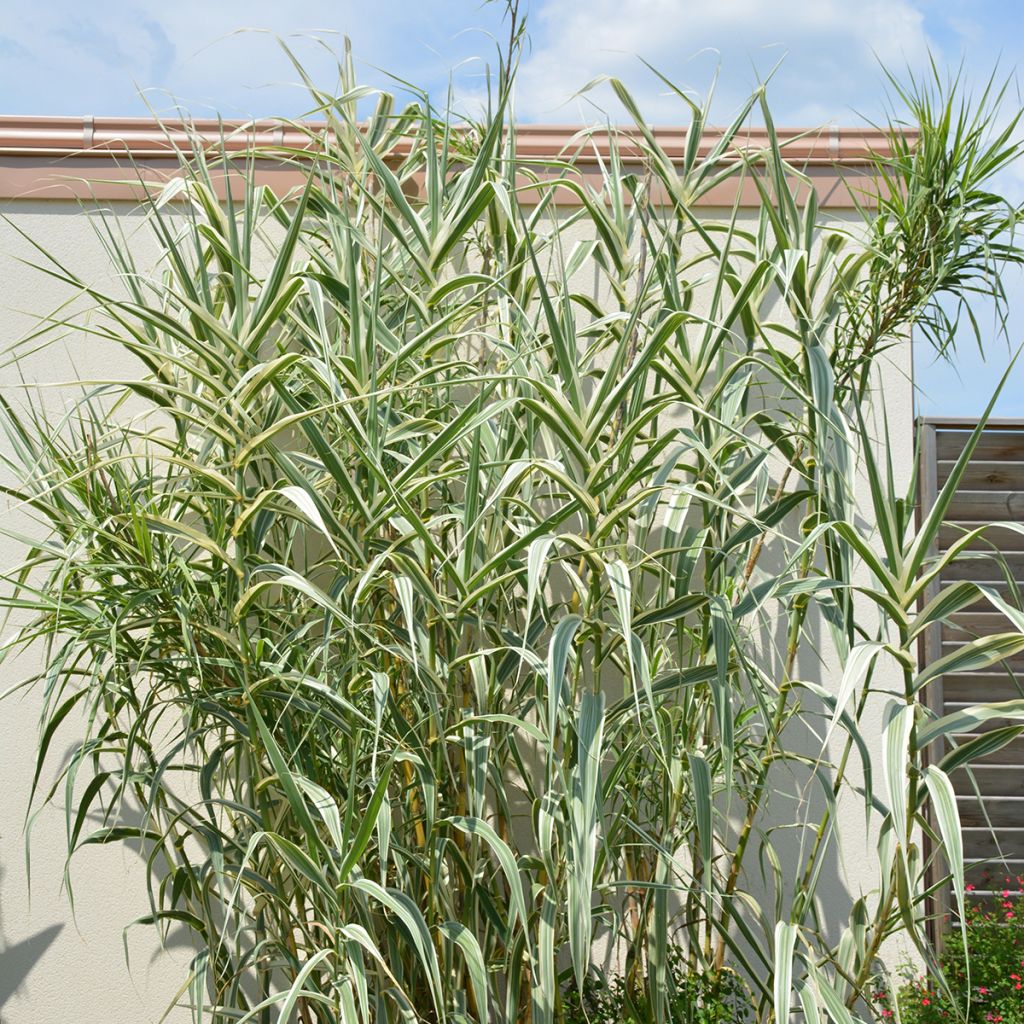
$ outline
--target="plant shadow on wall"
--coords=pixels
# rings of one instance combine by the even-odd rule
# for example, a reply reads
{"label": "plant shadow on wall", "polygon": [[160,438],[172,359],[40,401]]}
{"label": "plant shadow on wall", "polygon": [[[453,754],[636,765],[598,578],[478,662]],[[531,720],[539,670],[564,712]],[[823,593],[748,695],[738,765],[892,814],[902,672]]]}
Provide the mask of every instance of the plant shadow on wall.
{"label": "plant shadow on wall", "polygon": [[[953,335],[944,311],[980,292],[1000,298],[998,268],[1023,256],[1008,232],[1016,215],[989,186],[1019,151],[992,90],[972,103],[938,77],[903,90],[908,123],[893,122],[857,224],[829,222],[800,168],[788,165],[761,88],[722,132],[705,129],[705,110],[679,95],[691,128],[681,157],[671,160],[620,82],[610,84],[637,124],[625,138],[643,152],[641,173],[627,170],[615,131],[597,185],[574,175],[571,156],[541,166],[517,156],[509,103],[523,30],[515,18],[485,118],[457,124],[420,97],[400,111],[387,95],[359,122],[356,105],[369,99],[345,57],[338,94],[309,85],[320,124],[293,124],[307,145],[260,152],[305,171],[305,187],[281,197],[257,184],[254,156],[198,147],[176,181],[143,205],[163,254],[156,268],[141,267],[111,214],[94,218],[123,291],[89,281],[40,247],[36,264],[88,301],[89,315],[53,314],[10,357],[55,340],[113,346],[138,361],[135,379],[84,382],[68,412],[3,400],[12,504],[36,523],[4,598],[25,624],[7,650],[41,649],[45,666],[27,682],[43,702],[42,762],[55,734],[76,731],[79,745],[62,777],[76,798],[67,843],[145,843],[154,927],[188,927],[198,950],[186,991],[197,1018],[207,1021],[574,1021],[607,991],[621,1019],[852,1020],[869,1014],[884,940],[902,933],[944,985],[927,939],[925,831],[942,850],[962,901],[961,840],[949,776],[1024,731],[1024,702],[968,708],[938,719],[924,701],[930,679],[958,664],[993,664],[1024,647],[1024,615],[995,592],[959,582],[922,607],[919,599],[943,567],[928,552],[977,434],[927,517],[915,524],[914,496],[897,488],[877,392],[884,354],[915,330],[946,352]],[[939,664],[917,666],[917,636],[928,626],[978,601],[995,605],[1013,623],[1006,633],[968,642]],[[861,815],[876,852],[871,890],[823,898],[821,875],[843,856],[837,807]],[[700,200],[723,183],[744,181],[761,194],[756,217],[706,218]],[[742,127],[754,112],[769,126],[762,149],[747,149]],[[884,753],[874,761],[869,730],[884,708]],[[968,743],[956,739],[992,717],[1009,724]],[[145,810],[141,824],[120,823],[116,809],[127,799]],[[239,187],[220,202],[215,183],[227,167]],[[598,275],[594,292],[574,287],[584,266]],[[942,740],[948,752],[929,765],[925,748]],[[796,783],[807,800],[774,799]],[[799,837],[780,860],[776,837]]]}
{"label": "plant shadow on wall", "polygon": [[[34,968],[63,929],[63,924],[50,925],[19,941],[11,942],[4,933],[3,918],[0,914],[0,1012],[15,997],[29,995],[28,980]],[[5,873],[0,867],[0,893]]]}

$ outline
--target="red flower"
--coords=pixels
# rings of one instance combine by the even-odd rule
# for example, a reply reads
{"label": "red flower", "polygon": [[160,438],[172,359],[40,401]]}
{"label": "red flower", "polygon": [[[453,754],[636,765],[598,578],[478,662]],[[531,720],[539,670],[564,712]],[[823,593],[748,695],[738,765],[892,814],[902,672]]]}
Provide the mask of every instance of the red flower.
{"label": "red flower", "polygon": [[930,1005],[930,1000],[927,998],[925,998],[921,1000],[921,1004],[922,1006],[926,1006]]}

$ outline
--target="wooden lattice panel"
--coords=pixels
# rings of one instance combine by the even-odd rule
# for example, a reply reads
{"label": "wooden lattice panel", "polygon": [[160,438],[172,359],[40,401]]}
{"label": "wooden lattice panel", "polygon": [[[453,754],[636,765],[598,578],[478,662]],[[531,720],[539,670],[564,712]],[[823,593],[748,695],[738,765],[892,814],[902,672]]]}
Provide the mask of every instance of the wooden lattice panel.
{"label": "wooden lattice panel", "polygon": [[[1024,736],[981,761],[971,775],[961,769],[953,773],[964,837],[969,879],[980,893],[1004,888],[1006,877],[1024,876]],[[983,523],[1006,521],[1024,523],[1024,421],[997,421],[986,427],[946,516],[947,523],[940,530],[936,552],[944,551],[967,531]],[[971,545],[972,557],[949,568],[942,576],[942,585],[961,579],[988,584],[1007,596],[1017,585],[1024,592],[1024,533],[996,529]],[[950,713],[966,705],[1024,697],[1024,655],[984,670],[947,675],[930,686],[929,703],[939,713]],[[924,420],[920,425],[922,511],[930,508],[977,423],[965,420]],[[1012,629],[1005,616],[980,602],[924,636],[922,655],[929,661],[948,653],[965,640]],[[987,730],[1009,723],[998,720],[984,724]],[[1008,580],[1000,563],[1010,572]]]}

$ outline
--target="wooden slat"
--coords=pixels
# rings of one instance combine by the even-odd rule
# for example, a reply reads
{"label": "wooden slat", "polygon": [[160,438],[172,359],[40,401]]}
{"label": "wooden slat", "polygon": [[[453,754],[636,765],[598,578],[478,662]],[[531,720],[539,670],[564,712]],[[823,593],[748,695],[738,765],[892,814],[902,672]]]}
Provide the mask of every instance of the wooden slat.
{"label": "wooden slat", "polygon": [[962,704],[1008,700],[1024,698],[1024,676],[1014,679],[1005,673],[991,670],[986,672],[955,674],[944,676],[944,697],[948,704]]}
{"label": "wooden slat", "polygon": [[952,615],[949,621],[942,626],[943,640],[963,642],[979,637],[1016,631],[1010,620],[1000,612],[976,611]]}
{"label": "wooden slat", "polygon": [[[1005,461],[972,461],[968,466],[960,482],[960,489],[974,491],[1024,491],[1024,461],[1017,462]],[[940,486],[945,483],[955,463],[953,460],[941,461],[937,464],[937,481]]]}
{"label": "wooden slat", "polygon": [[[962,490],[1024,490],[1024,461],[1016,462],[986,462],[982,460],[972,460],[958,483]],[[952,459],[936,464],[936,480],[940,486],[949,479],[949,475],[956,463]]]}
{"label": "wooden slat", "polygon": [[[959,702],[948,700],[945,702],[944,709],[945,713],[951,714],[962,711],[974,706],[978,703],[977,699],[964,702]],[[1005,725],[1016,724],[1020,725],[1024,728],[1024,720],[1001,720],[991,720],[993,724],[986,723],[978,726],[978,731],[988,731],[989,728],[1001,728]]]}
{"label": "wooden slat", "polygon": [[[975,763],[979,765],[1001,766],[1012,767],[1012,771],[1021,771],[1020,765],[1024,765],[1024,736],[1015,739],[995,752],[979,758]],[[969,733],[957,737],[958,742],[964,742],[973,737]]]}
{"label": "wooden slat", "polygon": [[[1024,581],[1016,581],[1014,585],[1015,589],[1013,592],[1010,586],[1004,579],[994,580],[987,580],[977,579],[973,581],[981,583],[992,589],[1001,596],[1012,603],[1017,600],[1016,595],[1024,595]],[[954,581],[944,576],[944,586]]]}
{"label": "wooden slat", "polygon": [[948,508],[947,518],[959,521],[983,523],[1004,520],[1017,522],[1024,521],[1024,492],[1013,490],[986,491],[978,490],[961,490],[955,494]]}
{"label": "wooden slat", "polygon": [[[967,550],[1004,551],[1024,551],[1024,532],[1002,528],[994,527],[969,543]],[[958,522],[952,517],[948,517],[947,523],[941,526],[939,532],[939,549],[945,551],[962,538],[965,533],[978,527],[979,523]]]}
{"label": "wooden slat", "polygon": [[[1024,673],[1024,651],[996,664],[1005,666],[1015,674],[1019,674]],[[942,652],[943,656],[951,654],[963,646],[963,640],[958,638],[956,641],[944,641],[942,645]]]}
{"label": "wooden slat", "polygon": [[[1024,430],[986,430],[975,449],[972,459],[982,461],[1024,461]],[[937,431],[936,445],[938,462],[955,460],[962,452],[965,445],[971,434],[970,430],[941,430]]]}
{"label": "wooden slat", "polygon": [[1024,772],[1006,771],[1002,768],[990,766],[976,766],[969,771],[960,768],[951,774],[951,781],[956,794],[973,798],[976,786],[978,791],[988,796],[1024,798]]}
{"label": "wooden slat", "polygon": [[994,633],[1009,630],[1014,628],[1010,618],[1001,611],[996,610],[986,600],[982,599],[974,605],[962,612],[955,613],[949,617],[949,625],[958,630],[978,635],[990,635]]}
{"label": "wooden slat", "polygon": [[942,570],[942,578],[944,582],[963,580],[978,582],[999,582],[1005,580],[1003,565],[1017,583],[1024,581],[1024,552],[1009,551],[994,555],[980,553],[958,557]]}
{"label": "wooden slat", "polygon": [[986,799],[981,803],[974,795],[958,797],[957,803],[962,825],[966,827],[987,827],[990,823],[993,828],[1017,828],[1024,829],[1024,797],[1002,796],[998,799]]}
{"label": "wooden slat", "polygon": [[1024,829],[1003,829],[996,838],[988,828],[965,828],[963,832],[965,857],[970,861],[999,857],[1009,860],[1024,860]]}

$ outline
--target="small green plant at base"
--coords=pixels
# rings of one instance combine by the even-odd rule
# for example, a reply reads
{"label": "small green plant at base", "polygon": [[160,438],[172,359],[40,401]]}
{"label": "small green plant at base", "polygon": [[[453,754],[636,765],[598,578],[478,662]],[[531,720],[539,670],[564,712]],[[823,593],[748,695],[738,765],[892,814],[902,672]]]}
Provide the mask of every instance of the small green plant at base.
{"label": "small green plant at base", "polygon": [[[938,1024],[950,1020],[965,1020],[970,1024],[1022,1024],[1024,1020],[1024,895],[1021,891],[1024,877],[1003,877],[1001,890],[999,878],[983,881],[984,890],[992,895],[973,897],[967,909],[964,931],[952,927],[944,941],[940,961],[952,998],[932,978],[907,970],[898,993],[900,1024]],[[893,1017],[883,993],[878,1001],[884,1017]],[[976,893],[974,886],[967,885],[968,892]]]}
{"label": "small green plant at base", "polygon": [[[738,975],[726,967],[718,976],[691,970],[684,953],[679,947],[671,947],[668,958],[668,981],[670,990],[667,1001],[668,1019],[684,1024],[747,1024],[753,1019],[753,1006],[751,994]],[[582,991],[573,986],[563,995],[564,1024],[648,1024],[659,1019],[644,993],[652,979],[648,978],[645,985],[634,985],[634,993],[624,975],[618,973],[610,978],[602,974],[592,974],[585,980]]]}

